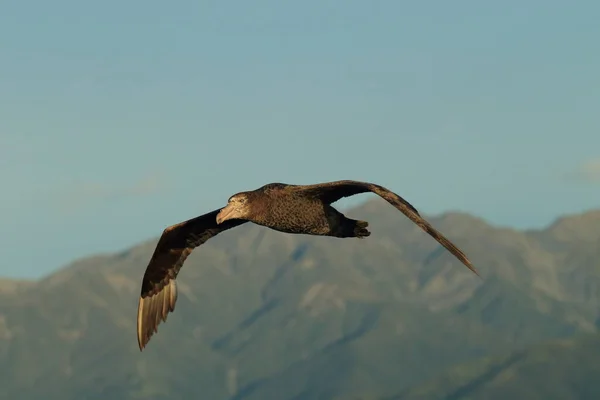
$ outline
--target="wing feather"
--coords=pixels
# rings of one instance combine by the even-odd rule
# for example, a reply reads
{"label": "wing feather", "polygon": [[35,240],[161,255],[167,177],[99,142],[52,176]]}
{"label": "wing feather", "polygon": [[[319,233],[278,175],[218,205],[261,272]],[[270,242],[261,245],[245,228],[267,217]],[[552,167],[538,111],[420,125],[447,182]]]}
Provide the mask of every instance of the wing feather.
{"label": "wing feather", "polygon": [[141,350],[145,347],[153,334],[157,332],[158,325],[166,320],[169,313],[174,311],[177,298],[176,278],[186,259],[196,247],[201,245],[211,238],[224,231],[240,225],[248,221],[234,219],[226,221],[220,225],[215,222],[219,209],[206,214],[166,228],[162,234],[144,274],[138,306],[137,325],[138,344]]}
{"label": "wing feather", "polygon": [[361,193],[371,192],[376,194],[392,205],[442,245],[449,251],[468,268],[477,275],[480,276],[478,272],[464,253],[440,232],[433,227],[430,223],[420,216],[419,212],[407,201],[397,194],[382,186],[373,183],[349,180],[336,181],[304,186],[298,185],[293,187],[292,190],[298,191],[306,195],[317,198],[329,204],[339,200],[344,197],[347,197]]}

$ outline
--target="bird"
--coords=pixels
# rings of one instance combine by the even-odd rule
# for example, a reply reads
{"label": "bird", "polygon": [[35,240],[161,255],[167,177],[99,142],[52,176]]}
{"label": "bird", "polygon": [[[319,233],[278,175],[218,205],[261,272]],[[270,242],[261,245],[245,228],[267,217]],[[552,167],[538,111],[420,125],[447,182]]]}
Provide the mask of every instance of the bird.
{"label": "bird", "polygon": [[159,323],[166,321],[169,314],[174,311],[177,298],[176,278],[186,259],[194,249],[220,233],[249,222],[284,233],[362,239],[370,236],[367,221],[350,219],[334,208],[331,204],[345,197],[370,192],[383,198],[441,244],[468,268],[478,276],[478,272],[464,253],[420,215],[416,208],[399,195],[382,186],[373,183],[353,180],[340,180],[308,185],[296,185],[281,183],[269,183],[254,190],[239,192],[230,197],[225,207],[167,227],[161,235],[143,276],[137,314],[137,335],[140,352],[146,347],[150,339],[158,330]]}

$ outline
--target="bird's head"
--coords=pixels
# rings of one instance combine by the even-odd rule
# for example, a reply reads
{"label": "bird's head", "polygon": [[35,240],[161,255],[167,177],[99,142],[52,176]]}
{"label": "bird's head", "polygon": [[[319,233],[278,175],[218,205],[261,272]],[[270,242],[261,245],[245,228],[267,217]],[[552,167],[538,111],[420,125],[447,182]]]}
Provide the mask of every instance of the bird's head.
{"label": "bird's head", "polygon": [[238,193],[230,197],[226,206],[220,210],[220,211],[217,215],[216,220],[217,224],[221,224],[225,221],[232,219],[246,219],[250,214],[250,203],[248,194],[244,192]]}

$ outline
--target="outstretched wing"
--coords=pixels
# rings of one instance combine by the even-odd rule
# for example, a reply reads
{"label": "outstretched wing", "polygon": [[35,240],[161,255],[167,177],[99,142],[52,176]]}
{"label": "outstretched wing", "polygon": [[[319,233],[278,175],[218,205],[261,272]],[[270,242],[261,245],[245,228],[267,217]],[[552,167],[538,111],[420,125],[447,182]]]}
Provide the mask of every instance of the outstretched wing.
{"label": "outstretched wing", "polygon": [[228,220],[219,225],[215,222],[219,209],[206,214],[169,227],[164,230],[144,274],[138,307],[137,324],[137,333],[140,350],[144,348],[162,321],[166,321],[168,313],[173,311],[177,298],[176,277],[186,259],[194,249],[213,237],[222,232],[247,222],[246,220]]}
{"label": "outstretched wing", "polygon": [[292,190],[303,192],[303,195],[317,198],[326,203],[330,204],[342,198],[362,193],[371,192],[377,194],[401,212],[441,244],[474,273],[479,276],[478,272],[463,252],[441,233],[428,223],[410,203],[395,193],[379,185],[367,182],[348,180],[342,180],[340,181],[328,182],[314,185],[294,186]]}

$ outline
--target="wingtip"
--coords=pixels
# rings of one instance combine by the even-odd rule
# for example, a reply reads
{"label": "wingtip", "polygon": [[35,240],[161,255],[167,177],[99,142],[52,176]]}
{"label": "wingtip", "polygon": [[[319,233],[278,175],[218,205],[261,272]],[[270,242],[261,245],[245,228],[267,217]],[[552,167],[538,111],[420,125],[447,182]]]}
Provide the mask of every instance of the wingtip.
{"label": "wingtip", "polygon": [[174,311],[177,298],[177,287],[176,282],[173,278],[163,289],[154,295],[145,297],[141,294],[138,301],[137,328],[137,334],[138,346],[141,352],[146,347],[152,336],[158,332],[158,326],[161,322],[165,322],[169,313]]}
{"label": "wingtip", "polygon": [[482,280],[483,280],[483,278],[479,272],[474,266],[470,265],[469,268],[473,273]]}
{"label": "wingtip", "polygon": [[143,308],[144,298],[140,295],[138,302],[137,324],[137,338],[138,344],[140,351],[141,352],[145,346],[143,342],[142,333],[142,326]]}
{"label": "wingtip", "polygon": [[138,346],[141,353],[144,349],[146,345],[146,344],[143,340],[139,332],[138,333]]}

